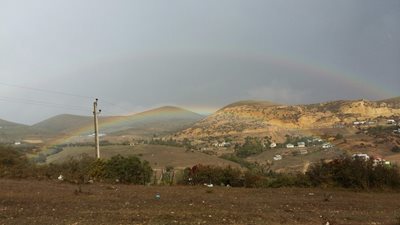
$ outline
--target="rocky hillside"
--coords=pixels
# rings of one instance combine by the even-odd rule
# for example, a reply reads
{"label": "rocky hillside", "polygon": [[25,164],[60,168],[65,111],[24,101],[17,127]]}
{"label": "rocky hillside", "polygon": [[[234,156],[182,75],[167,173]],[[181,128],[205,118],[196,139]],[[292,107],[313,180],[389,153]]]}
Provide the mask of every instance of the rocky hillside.
{"label": "rocky hillside", "polygon": [[181,138],[196,138],[210,136],[238,135],[243,136],[254,134],[265,134],[274,135],[274,133],[281,133],[290,130],[324,128],[329,128],[338,125],[351,125],[354,121],[373,120],[380,118],[400,117],[399,97],[386,101],[371,101],[365,100],[343,101],[336,101],[316,104],[304,105],[282,105],[265,102],[247,101],[231,104],[221,109],[215,113],[197,123],[192,127],[177,134],[176,137]]}

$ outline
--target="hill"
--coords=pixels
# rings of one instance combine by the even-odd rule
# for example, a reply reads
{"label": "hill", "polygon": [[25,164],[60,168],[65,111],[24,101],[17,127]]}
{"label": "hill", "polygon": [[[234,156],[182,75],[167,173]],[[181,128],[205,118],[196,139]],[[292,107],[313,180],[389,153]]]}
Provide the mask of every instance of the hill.
{"label": "hill", "polygon": [[[205,117],[195,113],[181,108],[169,106],[166,106],[127,116],[110,116],[106,117],[102,116],[99,117],[99,128],[100,132],[108,135],[115,136],[130,135],[143,137],[173,133],[191,126],[196,122],[204,118]],[[93,133],[93,117],[87,116],[82,116],[66,114],[58,115],[35,124],[28,129],[33,132],[49,138],[71,134],[77,135],[75,134],[87,135]]]}
{"label": "hill", "polygon": [[4,120],[0,119],[0,143],[6,143],[13,142],[17,140],[21,140],[23,136],[27,135],[28,134],[32,132],[29,128],[29,126]]}
{"label": "hill", "polygon": [[198,122],[190,128],[178,133],[176,138],[189,138],[191,139],[205,137],[236,136],[269,135],[277,138],[281,138],[291,130],[300,130],[330,128],[337,126],[352,126],[354,121],[364,121],[400,117],[400,108],[394,107],[395,99],[377,102],[363,100],[344,100],[305,105],[286,105],[262,104],[252,101],[248,101],[230,104],[204,119]]}
{"label": "hill", "polygon": [[268,101],[254,100],[242,100],[244,101],[240,101],[232,103],[222,108],[222,109],[234,107],[243,106],[256,106],[265,107],[281,105],[281,104],[276,103]]}
{"label": "hill", "polygon": [[181,108],[170,106],[166,106],[128,116],[105,119],[100,126],[101,132],[110,133],[115,136],[122,135],[150,136],[154,134],[160,135],[173,133],[187,128],[191,126],[196,122],[204,118],[204,116],[195,113]]}
{"label": "hill", "polygon": [[396,97],[388,99],[377,101],[376,101],[377,103],[382,105],[386,105],[390,107],[396,108],[400,108],[400,96],[398,97]]}
{"label": "hill", "polygon": [[3,129],[13,127],[25,127],[28,125],[25,125],[17,123],[12,122],[5,120],[0,119],[0,125],[1,129]]}
{"label": "hill", "polygon": [[31,128],[44,132],[55,133],[67,133],[80,127],[93,123],[93,118],[88,116],[82,116],[66,114],[61,114],[63,115],[58,115],[45,120],[31,126]]}

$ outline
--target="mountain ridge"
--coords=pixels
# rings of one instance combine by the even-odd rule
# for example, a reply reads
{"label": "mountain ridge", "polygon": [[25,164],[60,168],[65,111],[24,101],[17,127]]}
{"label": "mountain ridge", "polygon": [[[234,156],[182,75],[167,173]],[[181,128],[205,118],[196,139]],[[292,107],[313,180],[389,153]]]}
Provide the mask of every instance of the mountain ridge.
{"label": "mountain ridge", "polygon": [[295,129],[304,129],[327,128],[342,124],[351,124],[355,121],[362,120],[372,120],[382,117],[400,117],[400,109],[397,105],[400,98],[393,98],[388,100],[372,101],[363,99],[359,100],[339,100],[319,103],[300,105],[278,105],[246,104],[231,104],[219,110],[215,113],[198,122],[192,127],[180,132],[176,134],[177,138],[190,138],[212,136],[225,136],[240,135],[282,133],[281,131]]}

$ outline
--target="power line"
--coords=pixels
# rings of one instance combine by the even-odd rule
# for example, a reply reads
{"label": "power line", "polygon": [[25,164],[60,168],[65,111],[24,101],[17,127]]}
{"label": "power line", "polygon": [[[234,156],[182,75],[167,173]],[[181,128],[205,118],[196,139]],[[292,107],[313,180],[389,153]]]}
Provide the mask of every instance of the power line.
{"label": "power line", "polygon": [[50,102],[34,100],[31,99],[17,98],[8,97],[0,96],[0,101],[11,103],[24,104],[34,105],[39,106],[43,106],[53,108],[65,109],[81,111],[88,112],[90,111],[81,106],[72,105],[68,105]]}
{"label": "power line", "polygon": [[53,90],[43,89],[31,87],[18,85],[1,82],[0,81],[0,85],[11,87],[19,88],[24,89],[40,92],[56,94],[61,95],[76,97],[81,98],[92,99],[95,97],[81,95],[70,93],[58,91]]}
{"label": "power line", "polygon": [[[96,97],[82,95],[65,92],[52,90],[39,88],[32,87],[19,85],[15,84],[6,83],[4,82],[0,82],[0,85],[17,88],[29,90],[38,92],[55,94],[80,98],[90,99],[94,99]],[[124,111],[129,112],[130,110],[124,108],[116,104],[102,98],[102,101],[106,104],[111,105],[120,109]]]}

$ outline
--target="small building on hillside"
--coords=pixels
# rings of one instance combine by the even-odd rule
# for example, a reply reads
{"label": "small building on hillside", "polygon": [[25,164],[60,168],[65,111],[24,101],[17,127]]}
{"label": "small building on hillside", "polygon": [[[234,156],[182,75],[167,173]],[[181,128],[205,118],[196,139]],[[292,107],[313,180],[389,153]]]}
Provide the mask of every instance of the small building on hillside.
{"label": "small building on hillside", "polygon": [[295,146],[293,144],[289,143],[286,145],[286,148],[294,148]]}
{"label": "small building on hillside", "polygon": [[282,160],[282,156],[280,155],[276,155],[272,158],[276,161]]}
{"label": "small building on hillside", "polygon": [[270,144],[270,148],[274,148],[277,147],[277,144],[273,142]]}
{"label": "small building on hillside", "polygon": [[232,145],[228,142],[223,141],[223,142],[218,144],[218,147],[228,147]]}
{"label": "small building on hillside", "polygon": [[396,123],[397,122],[393,119],[388,119],[387,122],[387,124],[391,125],[395,125]]}
{"label": "small building on hillside", "polygon": [[299,148],[303,148],[306,147],[305,142],[298,142],[297,145]]}
{"label": "small building on hillside", "polygon": [[352,157],[354,159],[360,159],[366,161],[367,161],[371,158],[366,154],[360,153],[356,154],[353,154]]}
{"label": "small building on hillside", "polygon": [[324,143],[322,146],[323,149],[328,149],[333,147],[332,144],[328,143]]}

